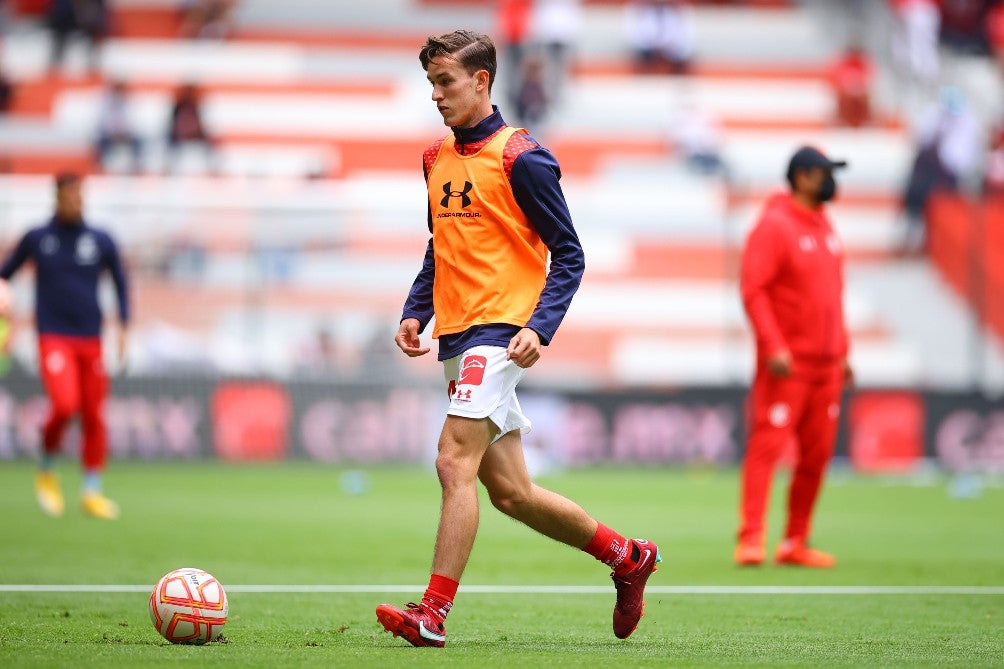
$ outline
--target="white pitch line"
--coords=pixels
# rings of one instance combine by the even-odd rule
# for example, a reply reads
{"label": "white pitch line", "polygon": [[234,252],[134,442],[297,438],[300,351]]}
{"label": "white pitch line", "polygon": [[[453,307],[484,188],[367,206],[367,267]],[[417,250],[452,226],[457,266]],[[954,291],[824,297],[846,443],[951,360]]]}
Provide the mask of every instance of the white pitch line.
{"label": "white pitch line", "polygon": [[[914,586],[880,586],[858,585],[832,586],[701,586],[697,585],[665,586],[653,585],[646,588],[646,594],[685,595],[996,595],[1004,595],[1004,586],[958,586],[946,585]],[[372,594],[422,592],[426,585],[238,585],[226,585],[228,593],[353,593]],[[478,594],[610,594],[611,586],[539,585],[461,585],[460,590],[465,593]],[[0,592],[61,593],[120,593],[151,592],[153,585],[47,584],[0,584]]]}

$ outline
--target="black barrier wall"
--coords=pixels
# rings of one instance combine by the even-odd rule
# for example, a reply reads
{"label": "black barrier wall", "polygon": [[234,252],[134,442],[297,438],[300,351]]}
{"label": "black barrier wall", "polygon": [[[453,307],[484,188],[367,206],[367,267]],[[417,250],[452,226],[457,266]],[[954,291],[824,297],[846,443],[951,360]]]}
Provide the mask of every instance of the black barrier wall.
{"label": "black barrier wall", "polygon": [[[335,464],[416,463],[431,461],[447,403],[443,389],[423,383],[403,384],[332,383],[300,380],[284,383],[262,379],[144,378],[116,377],[106,408],[112,458],[158,459],[215,458],[234,461],[268,461],[294,457]],[[699,388],[668,391],[629,391],[563,392],[529,386],[521,392],[521,404],[535,426],[525,439],[529,458],[572,467],[605,464],[686,465],[734,466],[743,453],[745,387]],[[907,470],[926,457],[953,471],[1004,471],[1004,402],[972,394],[926,393],[898,390],[849,391],[845,396],[837,451],[862,470]],[[37,377],[15,370],[5,376],[0,393],[0,459],[34,457],[38,451],[40,426],[48,406]],[[67,439],[65,453],[76,453],[78,436],[75,425]]]}

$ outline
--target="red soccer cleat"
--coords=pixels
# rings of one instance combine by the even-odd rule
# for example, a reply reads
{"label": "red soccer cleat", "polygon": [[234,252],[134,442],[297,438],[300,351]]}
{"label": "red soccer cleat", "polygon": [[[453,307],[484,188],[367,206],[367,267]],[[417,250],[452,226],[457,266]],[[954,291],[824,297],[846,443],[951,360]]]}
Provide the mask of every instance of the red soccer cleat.
{"label": "red soccer cleat", "polygon": [[808,547],[804,542],[786,539],[778,546],[775,556],[775,564],[780,565],[787,565],[826,569],[836,567],[836,557],[831,554]]}
{"label": "red soccer cleat", "polygon": [[766,557],[766,551],[762,543],[740,542],[736,547],[734,551],[734,562],[740,566],[758,566],[762,564]]}
{"label": "red soccer cleat", "polygon": [[639,621],[643,614],[644,604],[643,597],[645,586],[650,575],[657,570],[656,564],[662,560],[656,544],[645,540],[632,540],[632,557],[635,562],[635,567],[624,575],[611,574],[617,593],[617,598],[613,613],[613,628],[616,638],[627,639],[637,627]]}
{"label": "red soccer cleat", "polygon": [[437,621],[435,617],[420,605],[408,602],[406,610],[387,604],[381,604],[376,609],[376,616],[385,630],[403,638],[414,646],[419,647],[434,647],[441,648],[445,646],[446,630],[442,622]]}

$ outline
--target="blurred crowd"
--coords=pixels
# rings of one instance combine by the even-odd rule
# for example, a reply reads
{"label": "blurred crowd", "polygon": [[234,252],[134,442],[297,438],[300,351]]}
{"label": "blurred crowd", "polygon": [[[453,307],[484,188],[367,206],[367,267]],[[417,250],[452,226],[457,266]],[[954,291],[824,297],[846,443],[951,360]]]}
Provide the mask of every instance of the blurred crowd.
{"label": "blurred crowd", "polygon": [[[945,67],[945,58],[972,58],[995,62],[1004,79],[1004,0],[850,0],[840,3],[821,3],[849,25],[825,74],[833,96],[833,124],[856,129],[889,121],[890,112],[875,103],[875,90],[883,71],[893,73],[901,98],[913,106],[892,110],[914,127],[917,156],[904,195],[904,212],[916,231],[925,199],[932,189],[970,185],[976,178],[987,193],[1001,190],[1000,141],[1004,123],[1000,109],[988,110],[997,117],[972,119],[971,92],[952,81],[956,71]],[[501,51],[501,75],[507,100],[507,116],[539,135],[547,134],[562,103],[583,29],[583,0],[496,0],[493,29]],[[153,163],[168,174],[177,168],[179,154],[202,156],[204,171],[212,173],[219,167],[212,129],[206,125],[201,92],[194,82],[178,86],[160,138],[145,138],[136,130],[130,81],[106,81],[94,138],[95,169],[101,171],[111,162],[140,173]],[[640,75],[700,75],[701,55],[695,21],[696,5],[745,3],[741,0],[628,0],[623,6],[620,40],[630,71]],[[50,73],[59,76],[69,41],[79,39],[87,44],[91,71],[100,78],[99,55],[103,40],[116,32],[115,4],[102,0],[0,0],[6,6],[2,14],[33,12],[51,33]],[[667,146],[698,172],[714,175],[727,173],[721,150],[721,122],[689,97],[667,112]],[[177,0],[173,31],[179,39],[222,40],[234,35],[237,0]],[[16,87],[0,65],[0,114],[11,109],[16,98]],[[871,37],[864,22],[883,18],[889,29],[879,42]],[[159,162],[150,159],[153,147],[158,149]]]}
{"label": "blurred crowd", "polygon": [[[943,190],[974,196],[1004,196],[1004,111],[1000,100],[988,105],[964,73],[971,65],[993,70],[1004,80],[1004,0],[800,0],[838,18],[848,29],[824,33],[831,58],[822,74],[832,96],[831,126],[850,130],[905,125],[912,136],[914,154],[900,193],[905,224],[904,251],[921,254],[925,247],[925,208],[932,194]],[[100,65],[103,42],[121,29],[114,0],[0,0],[0,30],[14,18],[35,20],[49,32],[48,77],[59,84],[67,68],[67,52],[72,44],[85,44],[89,80],[102,88],[93,134],[93,171],[176,172],[183,161],[195,156],[209,175],[220,170],[218,130],[206,119],[205,92],[195,80],[174,86],[162,125],[155,135],[142,132],[135,116],[140,82],[110,76]],[[541,136],[555,127],[578,67],[587,11],[585,0],[495,0],[492,6],[493,33],[500,50],[500,77],[507,119]],[[700,40],[701,8],[715,4],[764,4],[749,0],[627,0],[616,5],[621,11],[619,24],[610,26],[611,43],[619,49],[604,64],[621,74],[685,83],[703,77],[715,55]],[[729,177],[725,154],[727,132],[721,119],[701,104],[700,96],[683,94],[665,114],[667,154],[695,173],[710,178]],[[238,0],[177,0],[168,33],[180,40],[227,40],[235,37]],[[0,57],[0,116],[16,107],[19,83],[6,74]],[[306,359],[323,358],[331,347],[330,334],[319,332]],[[892,89],[895,100],[879,94]]]}
{"label": "blurred crowd", "polygon": [[[552,105],[560,99],[582,25],[582,0],[498,0],[496,14],[496,33],[504,54],[503,66],[508,74],[507,96],[521,123],[534,128],[545,127]],[[695,35],[691,3],[684,0],[631,0],[625,4],[623,30],[629,46],[633,69],[640,74],[687,74],[695,48]]]}
{"label": "blurred crowd", "polygon": [[[115,12],[107,0],[43,0],[42,7],[46,24],[52,35],[51,66],[55,70],[61,66],[68,41],[76,35],[86,40],[90,47],[92,69],[97,70],[97,56],[101,43],[108,35],[115,32]],[[237,0],[179,0],[176,8],[178,19],[177,37],[185,39],[222,39],[228,37],[233,29],[232,16]],[[34,3],[22,3],[30,6]]]}
{"label": "blurred crowd", "polygon": [[[94,131],[94,170],[104,171],[110,161],[120,163],[115,156],[121,149],[127,153],[129,172],[144,173],[151,162],[145,150],[151,139],[142,137],[136,126],[130,82],[117,78],[106,79],[100,61],[101,47],[106,38],[115,35],[118,27],[114,3],[102,0],[0,0],[0,17],[36,18],[50,32],[49,78],[58,82],[64,77],[67,48],[76,40],[83,41],[88,54],[87,65],[90,79],[102,82],[104,89]],[[175,89],[161,139],[165,149],[162,167],[165,172],[173,172],[178,154],[190,143],[203,151],[205,172],[213,173],[217,165],[214,140],[204,121],[201,91],[195,83],[183,83]],[[233,16],[238,0],[177,0],[174,19],[166,29],[180,40],[222,40],[232,36],[234,28]],[[12,111],[17,93],[15,82],[6,75],[0,58],[0,114]]]}
{"label": "blurred crowd", "polygon": [[[1000,0],[887,0],[881,4],[865,0],[849,0],[843,3],[827,3],[827,21],[845,25],[840,52],[829,67],[829,81],[834,97],[834,123],[851,129],[898,121],[905,123],[913,141],[913,155],[901,192],[904,232],[902,250],[907,254],[923,254],[926,249],[926,209],[932,195],[939,192],[959,193],[971,197],[998,196],[1002,191],[1002,137],[1004,133],[1004,104],[989,92],[1004,86],[1004,3]],[[883,72],[894,96],[879,111],[875,102],[877,87]],[[982,75],[992,72],[992,87]],[[877,24],[881,31],[868,31]]]}
{"label": "blurred crowd", "polygon": [[889,0],[893,21],[890,58],[902,97],[916,105],[916,111],[904,106],[903,111],[910,121],[914,145],[913,160],[904,185],[902,200],[906,231],[903,250],[911,255],[926,251],[926,212],[931,196],[938,192],[958,193],[970,197],[995,197],[1004,193],[1004,108],[999,101],[981,99],[983,85],[980,80],[967,75],[986,66],[995,71],[998,85],[1004,80],[1004,3],[999,0]]}
{"label": "blurred crowd", "polygon": [[[827,18],[847,25],[825,74],[833,99],[833,125],[853,129],[895,123],[897,117],[912,128],[916,155],[903,187],[903,210],[907,225],[904,248],[912,253],[923,249],[923,208],[932,191],[967,189],[989,194],[1002,192],[1004,175],[1004,110],[992,107],[977,113],[966,84],[953,81],[959,70],[944,63],[970,59],[995,64],[1004,80],[1004,0],[849,0],[839,3],[823,2]],[[578,0],[498,0],[495,26],[504,57],[509,105],[515,120],[539,134],[546,133],[562,100],[562,92],[575,56],[575,47],[582,24],[582,3]],[[624,6],[622,30],[632,71],[639,75],[689,75],[700,72],[700,57],[695,26],[695,6],[713,3],[683,0],[629,0]],[[728,175],[722,155],[722,122],[687,95],[667,115],[667,146],[697,172],[712,175]],[[899,99],[897,104],[876,105],[876,90],[883,70],[891,74]],[[889,27],[876,37],[865,23]]]}

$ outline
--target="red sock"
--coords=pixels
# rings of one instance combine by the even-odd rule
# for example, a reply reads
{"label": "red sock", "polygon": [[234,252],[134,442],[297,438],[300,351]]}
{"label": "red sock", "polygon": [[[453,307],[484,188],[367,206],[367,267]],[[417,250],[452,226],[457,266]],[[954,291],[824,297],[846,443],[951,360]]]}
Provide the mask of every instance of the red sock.
{"label": "red sock", "polygon": [[596,533],[583,550],[608,566],[618,573],[622,573],[629,570],[634,566],[630,553],[631,541],[599,522]]}
{"label": "red sock", "polygon": [[451,608],[459,586],[458,581],[436,574],[431,574],[429,585],[422,598],[422,606],[442,622],[448,614]]}

